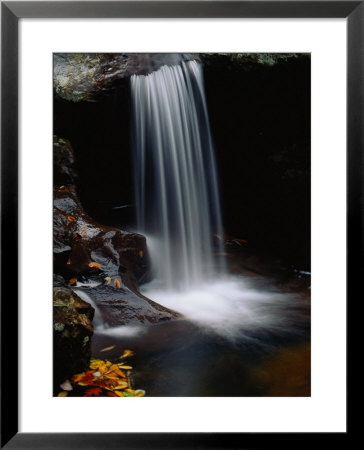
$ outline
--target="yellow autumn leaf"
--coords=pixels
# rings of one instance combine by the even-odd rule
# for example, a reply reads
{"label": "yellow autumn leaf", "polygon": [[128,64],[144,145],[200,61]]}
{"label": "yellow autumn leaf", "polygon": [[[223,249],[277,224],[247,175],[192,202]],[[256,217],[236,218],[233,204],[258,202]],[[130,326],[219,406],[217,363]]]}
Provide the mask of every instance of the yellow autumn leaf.
{"label": "yellow autumn leaf", "polygon": [[123,355],[120,356],[119,359],[125,358],[129,356],[133,356],[134,354],[135,353],[131,350],[127,350],[129,349],[125,350],[124,349]]}
{"label": "yellow autumn leaf", "polygon": [[83,372],[84,373],[80,373],[73,375],[72,380],[73,382],[77,382],[85,377],[85,373]]}
{"label": "yellow autumn leaf", "polygon": [[124,389],[128,387],[128,383],[127,382],[123,382],[121,383],[120,383],[113,389],[118,390]]}
{"label": "yellow autumn leaf", "polygon": [[124,397],[124,393],[123,395],[122,391],[117,390],[113,391],[116,392],[114,393],[121,397]]}
{"label": "yellow autumn leaf", "polygon": [[113,371],[115,372],[113,373],[115,373],[121,377],[124,378],[126,377],[126,374],[120,370],[118,369]]}
{"label": "yellow autumn leaf", "polygon": [[143,252],[141,249],[139,252],[139,257],[142,258],[143,256]]}
{"label": "yellow autumn leaf", "polygon": [[89,366],[90,369],[95,370],[99,368],[99,365],[96,363],[91,363]]}
{"label": "yellow autumn leaf", "polygon": [[130,370],[134,367],[131,366],[123,365],[119,365],[120,370],[121,369]]}
{"label": "yellow autumn leaf", "polygon": [[129,388],[124,390],[127,392],[133,394],[135,394],[135,390]]}
{"label": "yellow autumn leaf", "polygon": [[92,369],[97,369],[101,366],[104,365],[104,364],[103,360],[91,360],[89,367]]}
{"label": "yellow autumn leaf", "polygon": [[101,351],[100,349],[100,352],[104,352],[112,350],[114,347],[115,349],[115,345],[113,345],[102,349]]}
{"label": "yellow autumn leaf", "polygon": [[103,377],[105,377],[111,380],[118,381],[119,379],[119,377],[113,373],[107,373],[103,375],[105,376]]}
{"label": "yellow autumn leaf", "polygon": [[68,394],[68,392],[64,391],[62,391],[58,393],[57,397],[66,397]]}
{"label": "yellow autumn leaf", "polygon": [[109,369],[108,368],[104,363],[102,366],[101,364],[98,368],[99,371],[102,375],[106,373],[106,371],[107,373]]}

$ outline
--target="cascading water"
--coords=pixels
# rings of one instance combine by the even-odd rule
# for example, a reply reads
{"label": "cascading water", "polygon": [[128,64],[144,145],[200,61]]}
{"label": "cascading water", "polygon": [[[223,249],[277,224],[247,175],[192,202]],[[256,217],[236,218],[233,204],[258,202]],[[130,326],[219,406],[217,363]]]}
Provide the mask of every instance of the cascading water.
{"label": "cascading water", "polygon": [[223,256],[214,257],[213,236],[215,234],[218,247],[222,237],[222,229],[217,177],[213,144],[209,124],[201,65],[195,61],[190,61],[171,66],[164,66],[148,75],[132,75],[131,80],[131,88],[133,112],[135,183],[138,229],[149,237],[149,247],[153,266],[157,276],[167,289],[187,290],[211,279],[223,271]]}
{"label": "cascading water", "polygon": [[[201,64],[195,61],[176,63],[165,65],[148,75],[132,75],[131,80],[131,92],[133,112],[133,124],[135,183],[138,228],[148,239],[148,244],[156,279],[141,288],[144,294],[162,305],[182,313],[184,317],[230,339],[252,339],[252,330],[262,330],[274,332],[278,330],[291,330],[296,314],[291,310],[297,307],[297,300],[293,295],[266,291],[255,278],[255,286],[247,279],[226,274],[223,256],[214,256],[222,253],[222,230],[216,166],[207,110]],[[214,233],[219,239],[213,240]]]}

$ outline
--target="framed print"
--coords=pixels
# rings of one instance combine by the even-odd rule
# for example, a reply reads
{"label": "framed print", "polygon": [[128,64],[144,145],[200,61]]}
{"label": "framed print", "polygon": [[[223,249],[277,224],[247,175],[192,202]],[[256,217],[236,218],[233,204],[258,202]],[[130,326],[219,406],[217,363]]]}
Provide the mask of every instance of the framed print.
{"label": "framed print", "polygon": [[2,410],[2,445],[6,448],[235,448],[266,445],[269,440],[287,441],[335,434],[335,439],[347,439],[347,307],[362,273],[362,96],[363,2],[126,1],[104,2],[2,2]]}

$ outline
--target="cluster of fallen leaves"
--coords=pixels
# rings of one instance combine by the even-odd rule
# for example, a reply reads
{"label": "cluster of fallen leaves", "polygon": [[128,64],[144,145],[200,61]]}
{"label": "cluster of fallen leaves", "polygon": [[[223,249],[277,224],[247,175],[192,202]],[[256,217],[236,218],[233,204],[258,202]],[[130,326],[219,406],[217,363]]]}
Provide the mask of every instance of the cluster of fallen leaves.
{"label": "cluster of fallen leaves", "polygon": [[[84,397],[99,396],[122,397],[141,397],[145,395],[145,391],[140,389],[136,390],[132,389],[129,374],[132,367],[123,362],[113,363],[111,361],[98,359],[91,359],[89,369],[82,373],[76,374],[72,377],[71,382],[68,380],[61,384],[62,391],[58,394],[58,398],[67,396],[69,391],[72,391],[74,386],[81,386],[85,388],[83,395]],[[123,354],[119,359],[123,359],[134,354],[131,350],[125,350]],[[103,349],[105,351],[114,347],[114,346]]]}
{"label": "cluster of fallen leaves", "polygon": [[[121,283],[116,277],[113,281],[114,286],[118,288],[119,290],[121,287]],[[106,285],[110,285],[111,281],[112,283],[112,278],[110,277],[105,277],[104,280]]]}
{"label": "cluster of fallen leaves", "polygon": [[[119,279],[118,278],[112,279],[112,278],[108,276],[104,278],[105,284],[106,285],[110,285],[112,281],[112,283],[116,288],[120,289],[121,287],[121,283]],[[102,271],[102,267],[99,263],[95,262],[90,262],[88,265],[91,269],[92,272],[97,272]],[[74,285],[76,284],[78,280],[74,277],[69,280],[69,285]],[[69,258],[66,263],[68,265],[72,264],[71,263],[71,259]]]}

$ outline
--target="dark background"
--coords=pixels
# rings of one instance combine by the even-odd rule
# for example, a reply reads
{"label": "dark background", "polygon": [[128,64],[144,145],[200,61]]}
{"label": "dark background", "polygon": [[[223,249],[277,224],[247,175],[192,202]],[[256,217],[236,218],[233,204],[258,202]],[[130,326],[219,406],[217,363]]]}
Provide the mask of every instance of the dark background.
{"label": "dark background", "polygon": [[[224,227],[227,239],[237,238],[246,239],[252,249],[273,258],[279,258],[300,269],[310,270],[310,94],[310,57],[306,55],[270,66],[263,64],[248,65],[233,63],[229,56],[217,55],[204,65],[205,85],[212,133],[214,138],[219,176]],[[126,229],[132,229],[135,221],[133,203],[133,174],[130,135],[130,92],[129,81],[125,80],[113,93],[95,102],[75,103],[57,99],[54,103],[54,134],[70,140],[76,154],[79,196],[86,211],[98,221]],[[112,209],[120,206],[127,206],[120,209]]]}

